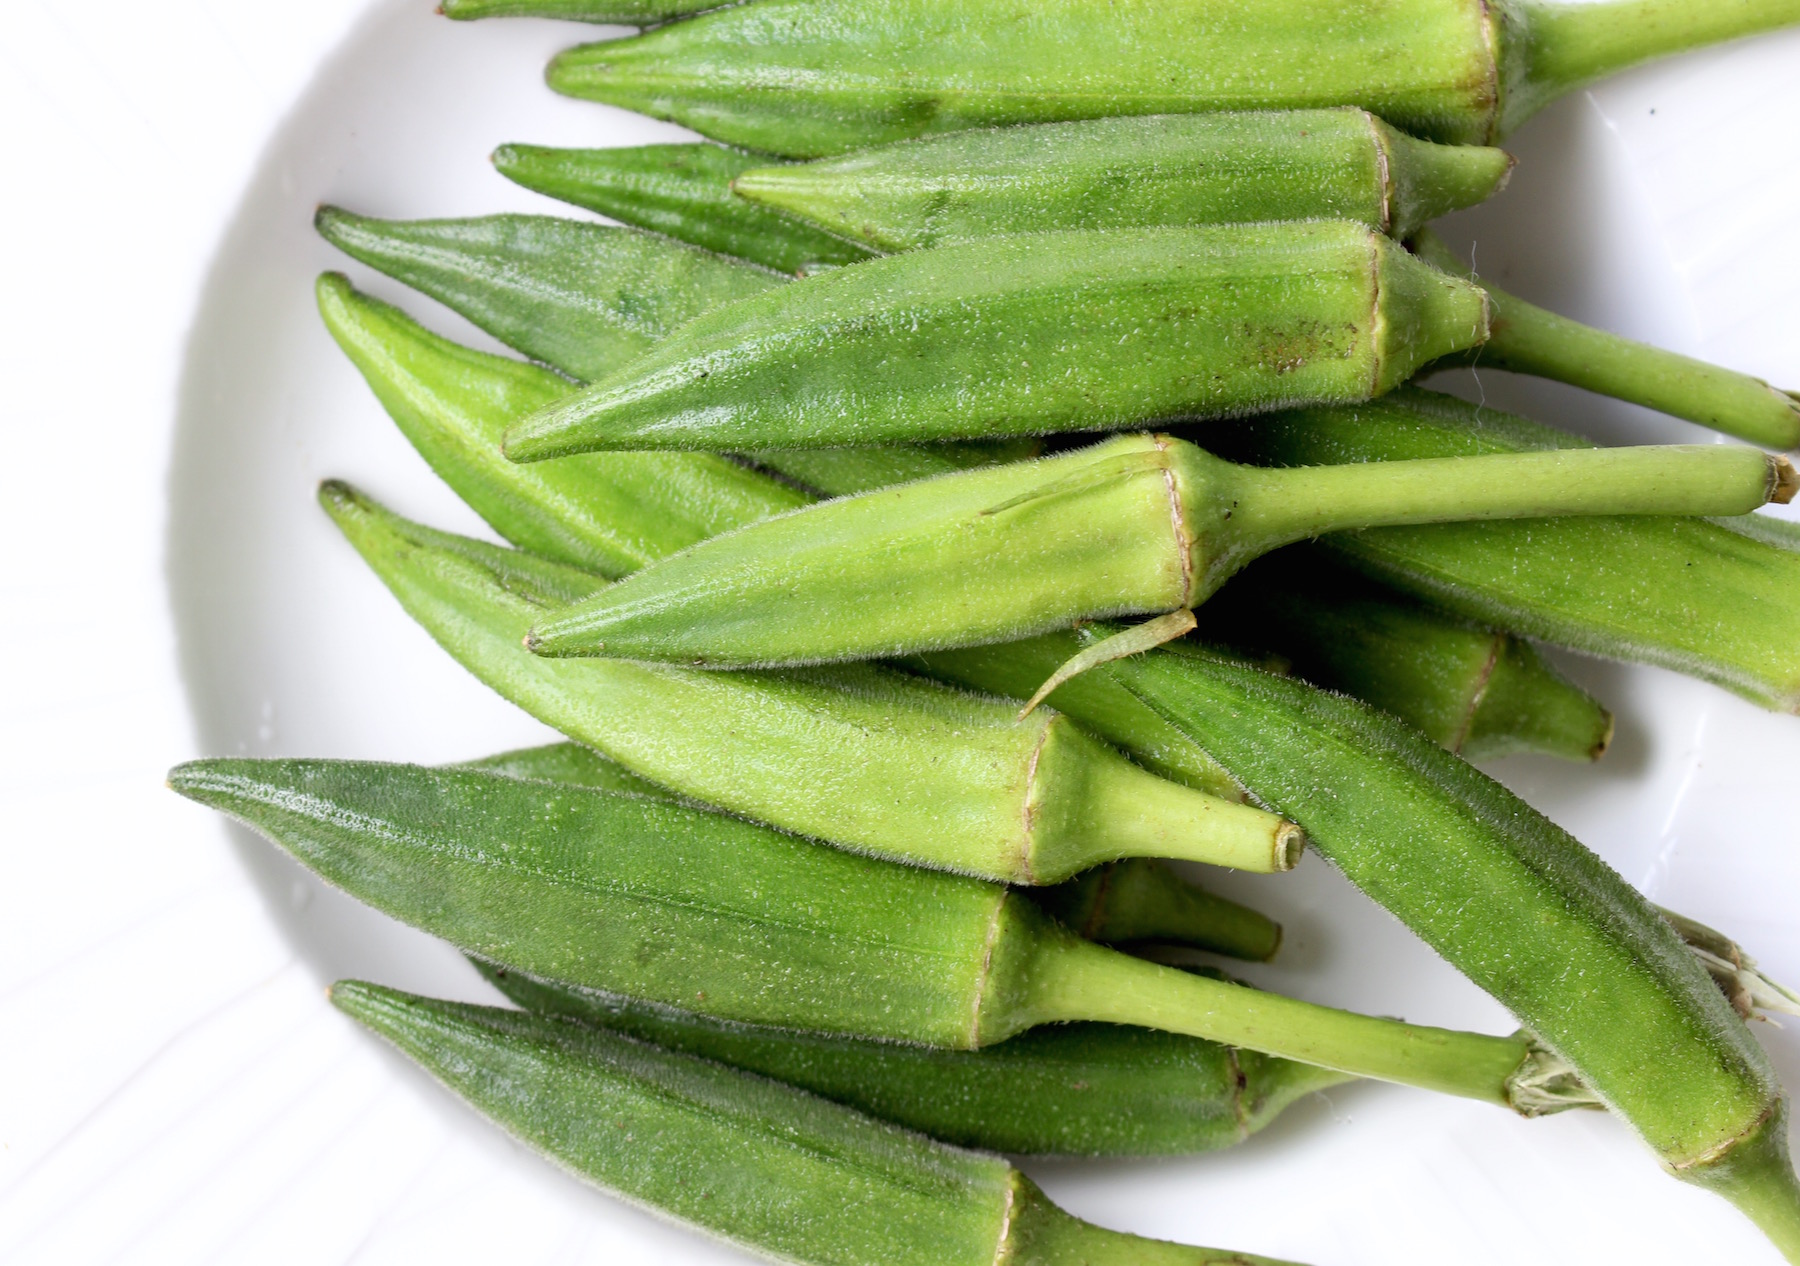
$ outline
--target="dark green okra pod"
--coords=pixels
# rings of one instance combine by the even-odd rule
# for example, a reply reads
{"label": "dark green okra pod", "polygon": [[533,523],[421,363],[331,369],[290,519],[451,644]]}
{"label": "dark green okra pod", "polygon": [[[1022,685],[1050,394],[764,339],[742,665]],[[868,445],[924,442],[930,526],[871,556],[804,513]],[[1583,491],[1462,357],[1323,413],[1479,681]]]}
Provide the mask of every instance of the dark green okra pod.
{"label": "dark green okra pod", "polygon": [[[1679,417],[1770,448],[1791,449],[1800,444],[1800,397],[1757,378],[1591,327],[1558,315],[1490,286],[1484,286],[1490,300],[1491,330],[1488,342],[1462,358],[1469,363],[1552,379]],[[1408,245],[1435,266],[1466,275],[1470,270],[1428,229],[1413,236]]]}
{"label": "dark green okra pod", "polygon": [[618,656],[724,667],[861,659],[1006,640],[1115,614],[1173,612],[1198,605],[1250,559],[1281,545],[1329,532],[1383,525],[1588,514],[1740,514],[1794,493],[1794,470],[1785,460],[1748,448],[1677,446],[1507,454],[1272,470],[1234,465],[1168,436],[1131,435],[1051,458],[947,476],[820,504],[719,536],[663,560],[535,625],[529,643],[538,654]]}
{"label": "dark green okra pod", "polygon": [[[1137,855],[1176,857],[1265,871],[1291,868],[1304,844],[1302,834],[1274,816],[1147,773],[1057,714],[1018,719],[1016,708],[888,668],[862,665],[806,672],[733,674],[614,660],[559,663],[531,655],[520,644],[525,631],[542,612],[606,584],[601,578],[533,555],[423,528],[399,518],[340,484],[327,484],[320,498],[346,536],[414,618],[469,671],[525,710],[672,791],[845,847],[1020,883],[1054,883],[1108,860]],[[719,759],[722,735],[732,759]]]}
{"label": "dark green okra pod", "polygon": [[[1357,1015],[1144,961],[1078,938],[1008,886],[830,849],[723,814],[640,797],[472,771],[358,762],[228,759],[191,762],[170,772],[172,788],[250,824],[352,896],[501,966],[727,1019],[962,1049],[989,1046],[1042,1024],[1084,1020],[1144,1026],[1235,1045],[1324,1067],[1537,1112],[1593,1104],[1560,1063],[1522,1036],[1488,1037]],[[1733,1024],[1741,1024],[1708,980],[1705,986]]]}
{"label": "dark green okra pod", "polygon": [[740,172],[767,163],[767,158],[708,144],[666,144],[635,147],[571,150],[519,145],[501,146],[492,158],[501,174],[527,188],[644,229],[788,274],[810,265],[852,263],[869,258],[872,252],[799,220],[733,196],[731,182]]}
{"label": "dark green okra pod", "polygon": [[1155,1030],[1098,1024],[1048,1025],[978,1051],[957,1051],[911,1044],[871,1041],[726,1021],[500,969],[476,960],[476,967],[512,1000],[531,1011],[568,1016],[668,1048],[756,1072],[951,1143],[1020,1155],[1093,1156],[1182,1155],[1231,1147],[1257,1132],[1300,1098],[1351,1079],[1329,1070]]}
{"label": "dark green okra pod", "polygon": [[[1415,527],[1335,534],[1309,546],[1460,615],[1592,654],[1658,665],[1710,681],[1774,710],[1794,712],[1800,703],[1800,541],[1781,532],[1787,525],[1760,515],[1736,519],[1606,518]],[[1586,447],[1586,442],[1549,427],[1440,394],[1406,389],[1370,406],[1309,410],[1256,419],[1252,425],[1207,428],[1208,442],[1235,459],[1280,467]]]}
{"label": "dark green okra pod", "polygon": [[1478,343],[1486,336],[1486,298],[1473,284],[1429,268],[1378,232],[1345,222],[1315,222],[1033,233],[882,258],[820,274],[702,314],[633,363],[523,421],[507,437],[508,456],[536,460],[600,448],[696,448],[728,451],[843,446],[1113,429],[1157,418],[1230,416],[1299,403],[1364,401],[1405,381],[1426,363]]}
{"label": "dark green okra pod", "polygon": [[1643,61],[1800,22],[1796,0],[1624,0],[1587,4],[1513,0],[1351,0],[1325,8],[1310,0],[1169,0],[1099,6],[1079,0],[1040,0],[1027,20],[986,0],[756,0],[624,40],[581,46],[555,58],[548,79],[556,90],[681,122],[712,138],[766,152],[811,157],[917,136],[985,126],[1111,116],[1341,106],[1361,106],[1414,135],[1446,143],[1489,144],[1559,94]]}
{"label": "dark green okra pod", "polygon": [[779,1083],[566,1020],[421,998],[358,982],[339,982],[330,993],[335,1005],[409,1055],[446,1086],[514,1135],[590,1182],[765,1256],[821,1266],[990,1266],[998,1260],[1043,1266],[1281,1266],[1268,1259],[1149,1240],[1096,1227],[1067,1215],[1002,1158],[953,1148]]}
{"label": "dark green okra pod", "polygon": [[898,252],[1038,230],[1322,219],[1350,220],[1401,238],[1441,215],[1478,203],[1502,187],[1513,162],[1503,151],[1484,147],[1439,145],[1409,137],[1361,109],[1335,109],[1125,117],[967,131],[903,142],[810,163],[755,167],[747,162],[730,185],[742,199],[790,213],[876,251]]}
{"label": "dark green okra pod", "polygon": [[[1265,961],[1275,956],[1282,939],[1281,925],[1259,912],[1210,893],[1176,875],[1170,867],[1153,859],[1133,858],[1101,865],[1062,883],[1025,890],[1038,905],[1084,938],[1105,944],[1149,943],[1186,946],[1247,960]],[[464,763],[464,767],[516,777],[675,799],[672,793],[639,777],[584,744],[561,742]]]}

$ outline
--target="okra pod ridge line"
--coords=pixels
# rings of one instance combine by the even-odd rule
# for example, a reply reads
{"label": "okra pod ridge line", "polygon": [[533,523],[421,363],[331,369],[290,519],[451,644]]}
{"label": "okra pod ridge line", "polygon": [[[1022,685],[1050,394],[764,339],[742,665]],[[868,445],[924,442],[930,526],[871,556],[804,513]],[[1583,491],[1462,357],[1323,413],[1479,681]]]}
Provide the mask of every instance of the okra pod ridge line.
{"label": "okra pod ridge line", "polygon": [[1201,603],[1250,559],[1277,546],[1329,532],[1384,525],[1571,515],[1740,514],[1794,493],[1794,469],[1785,459],[1748,448],[1710,446],[1564,451],[1278,469],[1236,466],[1169,436],[1134,435],[1039,461],[952,475],[815,505],[702,542],[534,624],[528,645],[538,655],[663,660],[713,669],[856,660],[1010,640],[1096,618],[1177,611]]}

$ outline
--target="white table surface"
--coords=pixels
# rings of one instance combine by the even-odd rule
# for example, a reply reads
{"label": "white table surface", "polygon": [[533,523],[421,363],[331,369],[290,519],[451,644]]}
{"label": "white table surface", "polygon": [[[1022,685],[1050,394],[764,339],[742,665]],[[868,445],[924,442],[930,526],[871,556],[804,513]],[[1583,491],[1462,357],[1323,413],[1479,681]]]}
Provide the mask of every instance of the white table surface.
{"label": "white table surface", "polygon": [[[344,966],[327,949],[342,908],[271,868],[211,815],[167,793],[160,778],[222,724],[216,709],[196,722],[178,652],[167,574],[170,459],[189,333],[215,251],[281,122],[357,22],[430,23],[430,0],[272,5],[265,0],[10,0],[0,20],[0,130],[7,175],[0,203],[0,410],[7,442],[0,491],[6,550],[0,632],[0,1262],[734,1262],[743,1258],[581,1187],[480,1122],[328,1009],[321,987]],[[1772,1263],[1778,1259],[1726,1206],[1665,1178],[1613,1121],[1578,1114],[1534,1124],[1392,1088],[1357,1087],[1296,1108],[1290,1120],[1238,1152],[1169,1165],[1030,1167],[1067,1207],[1110,1225],[1344,1266],[1444,1263]],[[1800,380],[1800,38],[1784,35],[1640,71],[1558,105],[1516,139],[1527,162],[1502,200],[1452,226],[1509,287],[1587,318],[1794,384]],[[1731,930],[1778,976],[1800,981],[1800,836],[1789,801],[1800,727],[1671,674],[1564,659],[1622,713],[1620,748],[1593,772],[1516,759],[1492,770],[1591,843],[1656,899]],[[1315,998],[1435,1022],[1505,1027],[1505,1016],[1390,923],[1361,912],[1359,942],[1329,935],[1344,888],[1315,859],[1287,890],[1245,886],[1303,930],[1293,962],[1258,978]],[[1696,438],[1692,429],[1563,390],[1488,378],[1473,390],[1612,440]],[[468,50],[485,38],[522,93],[543,92],[529,67],[577,30],[525,23],[432,34]],[[370,948],[365,931],[350,970],[391,961],[401,985],[426,953],[406,934]],[[287,751],[288,735],[243,698],[245,750]],[[1800,1073],[1800,1027],[1759,1030],[1791,1085]],[[416,755],[403,726],[327,755]],[[400,205],[376,213],[471,213],[481,207]],[[527,205],[496,180],[494,209]]]}

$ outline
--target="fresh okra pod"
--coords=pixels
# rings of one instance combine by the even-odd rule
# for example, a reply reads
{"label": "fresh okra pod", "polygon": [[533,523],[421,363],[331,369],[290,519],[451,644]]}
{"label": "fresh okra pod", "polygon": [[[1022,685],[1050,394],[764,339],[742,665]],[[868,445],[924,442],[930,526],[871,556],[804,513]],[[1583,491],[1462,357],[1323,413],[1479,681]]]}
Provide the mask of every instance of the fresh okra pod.
{"label": "fresh okra pod", "polygon": [[535,1013],[567,1016],[671,1049],[755,1072],[954,1144],[1021,1155],[1138,1156],[1191,1154],[1234,1146],[1264,1127],[1300,1098],[1349,1080],[1344,1074],[1179,1035],[1114,1025],[1078,1024],[1039,1028],[976,1052],[873,1041],[725,1021],[475,962],[478,969],[514,1002]]}
{"label": "fresh okra pod", "polygon": [[[528,644],[538,655],[628,657],[716,667],[810,663],[871,658],[1018,638],[1113,614],[1179,612],[1202,602],[1247,561],[1278,546],[1330,532],[1384,525],[1570,515],[1741,514],[1795,492],[1794,467],[1759,450],[1708,445],[1520,453],[1272,470],[1234,465],[1169,436],[1128,435],[1056,457],[951,475],[816,505],[719,536],[649,566],[533,626]],[[1169,622],[1169,637],[1192,625]]]}
{"label": "fresh okra pod", "polygon": [[[1452,612],[1548,642],[1616,659],[1655,664],[1716,683],[1773,710],[1800,711],[1800,542],[1782,532],[1787,525],[1758,515],[1736,519],[1606,518],[1381,529],[1332,535],[1311,546]],[[1274,466],[1304,466],[1586,447],[1586,442],[1549,427],[1445,395],[1408,388],[1367,407],[1299,411],[1206,430],[1207,441],[1229,457]]]}
{"label": "fresh okra pod", "polygon": [[765,164],[768,159],[709,144],[668,144],[600,149],[569,150],[520,145],[501,146],[492,158],[500,173],[524,187],[644,229],[788,274],[810,265],[852,263],[869,258],[871,251],[792,217],[767,210],[732,194],[732,180],[743,171]]}
{"label": "fresh okra pod", "polygon": [[[1077,1020],[1136,1025],[1227,1043],[1327,1068],[1495,1103],[1531,1115],[1596,1103],[1563,1062],[1524,1036],[1489,1037],[1358,1015],[1151,963],[1080,939],[1005,885],[831,849],[722,814],[631,795],[518,780],[476,771],[340,761],[222,759],[192,762],[170,772],[173,789],[252,825],[327,880],[374,907],[504,967],[725,1019],[962,1049],[986,1047],[1041,1025]],[[1687,964],[1734,1026],[1742,1024],[1691,956]]]}
{"label": "fresh okra pod", "polygon": [[600,448],[698,448],[723,451],[842,446],[1112,429],[1167,417],[1217,417],[1271,409],[1286,403],[1360,401],[1390,390],[1431,361],[1479,343],[1486,335],[1486,300],[1479,288],[1424,265],[1380,233],[1344,222],[1318,222],[1036,233],[886,257],[820,274],[701,314],[636,361],[521,422],[507,437],[507,456],[524,462]]}
{"label": "fresh okra pod", "polygon": [[1492,147],[1439,145],[1409,137],[1360,108],[1124,117],[966,131],[912,140],[807,163],[756,167],[748,162],[732,175],[731,188],[743,199],[791,214],[876,252],[900,252],[1031,231],[1315,219],[1350,220],[1402,239],[1443,214],[1479,203],[1502,187],[1512,168],[1510,156]]}
{"label": "fresh okra pod", "polygon": [[917,136],[986,126],[1115,116],[1359,105],[1418,137],[1455,144],[1490,144],[1551,100],[1581,85],[1651,59],[1800,22],[1796,0],[1621,0],[1584,4],[1518,0],[1350,0],[1324,8],[1310,0],[1157,0],[1103,7],[1077,0],[1042,0],[1023,23],[1015,12],[980,0],[754,0],[627,39],[584,45],[557,56],[547,74],[553,89],[685,124],[714,139],[770,153],[810,158]]}
{"label": "fresh okra pod", "polygon": [[1199,610],[1199,639],[1279,656],[1297,675],[1317,685],[1343,691],[1413,723],[1440,745],[1473,759],[1529,750],[1585,762],[1599,757],[1610,743],[1614,719],[1603,707],[1557,672],[1531,645],[1507,633],[1444,616],[1377,583],[1351,575],[1319,553],[1282,550],[1250,566]]}
{"label": "fresh okra pod", "polygon": [[332,1003],[406,1053],[446,1086],[530,1146],[594,1184],[765,1256],[821,1266],[991,1266],[996,1260],[1050,1266],[1281,1266],[1269,1259],[1154,1241],[1093,1226],[1062,1211],[1004,1159],[942,1144],[782,1084],[567,1020],[426,999],[358,982],[340,982],[331,990]]}
{"label": "fresh okra pod", "polygon": [[[1552,379],[1689,420],[1768,447],[1787,450],[1800,445],[1800,397],[1751,376],[1602,331],[1555,314],[1490,286],[1484,286],[1491,304],[1491,335],[1478,351],[1464,357],[1469,363]],[[1467,276],[1471,271],[1436,235],[1427,230],[1412,235],[1407,245],[1435,266]]]}
{"label": "fresh okra pod", "polygon": [[848,848],[1018,883],[1054,883],[1115,858],[1141,855],[1199,860],[1263,872],[1289,869],[1304,846],[1304,835],[1278,817],[1148,773],[1055,713],[1020,719],[1013,707],[888,668],[859,666],[822,671],[736,675],[622,661],[559,663],[531,655],[520,643],[531,622],[549,609],[605,586],[603,578],[527,554],[424,528],[399,518],[340,484],[326,484],[320,499],[351,542],[414,618],[469,671],[525,710],[672,791]]}

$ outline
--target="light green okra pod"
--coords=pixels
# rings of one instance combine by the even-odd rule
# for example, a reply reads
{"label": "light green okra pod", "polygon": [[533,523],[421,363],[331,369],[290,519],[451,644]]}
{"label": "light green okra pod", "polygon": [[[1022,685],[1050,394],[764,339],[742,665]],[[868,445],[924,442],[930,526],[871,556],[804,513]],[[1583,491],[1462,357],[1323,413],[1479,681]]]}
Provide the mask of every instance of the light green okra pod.
{"label": "light green okra pod", "polygon": [[1116,614],[1170,612],[1197,606],[1249,560],[1281,545],[1329,532],[1376,526],[1562,515],[1739,514],[1794,493],[1794,470],[1785,460],[1746,447],[1678,446],[1504,454],[1274,470],[1234,465],[1169,436],[1130,435],[1055,457],[952,475],[819,504],[710,539],[660,561],[534,625],[528,645],[542,656],[602,655],[725,667],[864,659],[1018,638]]}
{"label": "light green okra pod", "polygon": [[900,252],[1030,231],[1314,219],[1346,219],[1401,238],[1439,216],[1480,202],[1504,185],[1513,161],[1501,150],[1475,146],[1445,146],[1410,138],[1362,109],[1336,109],[1126,117],[974,130],[912,140],[803,164],[743,167],[730,184],[741,198],[789,213],[875,251]]}
{"label": "light green okra pod", "polygon": [[1350,1080],[1340,1073],[1156,1030],[1094,1024],[1046,1026],[978,1051],[956,1051],[910,1044],[870,1041],[720,1020],[476,963],[477,968],[513,1001],[533,1012],[567,1016],[671,1049],[759,1073],[951,1143],[1019,1155],[1098,1156],[1182,1155],[1234,1146],[1267,1125],[1299,1098]]}
{"label": "light green okra pod", "polygon": [[1486,336],[1486,299],[1474,285],[1427,267],[1380,233],[1344,222],[1318,222],[1034,233],[883,258],[821,274],[702,314],[634,362],[521,422],[507,437],[507,456],[528,461],[602,448],[695,448],[730,451],[858,445],[1112,429],[1158,418],[1229,416],[1300,403],[1361,401],[1392,389],[1430,361],[1478,343]]}
{"label": "light green okra pod", "polygon": [[[1186,946],[1247,960],[1268,961],[1278,951],[1282,937],[1281,925],[1261,913],[1208,892],[1176,875],[1170,867],[1151,858],[1131,858],[1098,866],[1060,884],[1025,890],[1040,907],[1087,939],[1106,944],[1154,943]],[[463,767],[516,777],[675,799],[673,795],[582,744],[562,742],[466,762]],[[991,1142],[1002,1150],[1021,1150]]]}
{"label": "light green okra pod", "polygon": [[219,759],[182,764],[169,775],[175,791],[241,819],[360,900],[505,967],[726,1019],[963,1049],[993,1045],[1041,1024],[1086,1020],[1138,1025],[1236,1045],[1332,1069],[1536,1112],[1593,1104],[1590,1094],[1558,1083],[1544,1096],[1545,1071],[1563,1067],[1522,1036],[1489,1037],[1358,1015],[1155,964],[1080,939],[1004,885],[830,849],[722,814],[633,796],[462,770],[342,761]]}
{"label": "light green okra pod", "polygon": [[[1613,658],[1655,664],[1718,684],[1768,708],[1793,713],[1800,705],[1800,542],[1781,521],[1750,515],[1739,519],[1605,518],[1430,526],[1334,534],[1311,546],[1452,612],[1542,640]],[[1273,415],[1243,426],[1207,427],[1208,444],[1239,460],[1275,466],[1300,466],[1586,447],[1585,441],[1526,419],[1436,393],[1406,389],[1371,405]]]}
{"label": "light green okra pod", "polygon": [[494,151],[493,162],[502,175],[527,188],[644,229],[786,273],[796,273],[808,265],[853,263],[870,257],[871,251],[797,219],[733,196],[730,182],[741,172],[765,163],[767,158],[708,144],[666,144],[646,146],[572,150],[509,144]]}
{"label": "light green okra pod", "polygon": [[530,555],[410,524],[340,484],[326,484],[320,499],[351,542],[409,612],[468,670],[526,711],[672,791],[848,848],[1020,883],[1055,883],[1105,861],[1136,855],[1184,858],[1265,871],[1291,868],[1305,839],[1276,816],[1201,793],[1143,770],[1053,712],[1020,720],[1014,707],[883,667],[857,666],[807,672],[731,674],[622,661],[559,663],[531,655],[520,644],[528,625],[547,609],[605,585],[600,577]]}
{"label": "light green okra pod", "polygon": [[456,1094],[530,1146],[596,1185],[763,1255],[818,1266],[1126,1266],[1281,1266],[1270,1259],[1149,1240],[1096,1227],[1067,1215],[1002,1158],[953,1148],[779,1083],[566,1020],[426,999],[359,982],[338,982],[331,991],[332,1003],[407,1054]]}
{"label": "light green okra pod", "polygon": [[714,139],[770,153],[812,157],[918,136],[985,126],[1112,116],[1359,105],[1414,135],[1445,143],[1488,144],[1566,91],[1647,60],[1800,22],[1797,0],[1618,0],[1589,4],[1512,0],[1349,0],[1324,7],[1312,0],[1157,0],[1099,6],[1079,0],[1041,0],[1027,17],[983,0],[756,0],[628,39],[573,48],[554,59],[547,78],[555,90],[680,122]]}

